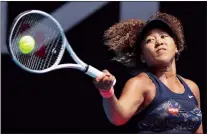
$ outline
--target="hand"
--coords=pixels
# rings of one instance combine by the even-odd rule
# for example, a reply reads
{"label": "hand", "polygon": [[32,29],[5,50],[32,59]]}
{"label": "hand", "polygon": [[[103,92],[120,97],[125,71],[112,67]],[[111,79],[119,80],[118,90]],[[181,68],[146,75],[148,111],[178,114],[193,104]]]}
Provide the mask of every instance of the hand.
{"label": "hand", "polygon": [[110,89],[113,85],[113,83],[115,79],[115,77],[111,74],[110,73],[108,70],[103,70],[104,75],[100,76],[93,80],[93,82],[96,88],[106,90]]}

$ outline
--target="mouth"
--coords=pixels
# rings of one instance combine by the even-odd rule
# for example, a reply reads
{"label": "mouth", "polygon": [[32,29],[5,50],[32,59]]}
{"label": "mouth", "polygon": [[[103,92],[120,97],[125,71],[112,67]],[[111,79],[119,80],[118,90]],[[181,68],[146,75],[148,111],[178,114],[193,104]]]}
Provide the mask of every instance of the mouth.
{"label": "mouth", "polygon": [[167,49],[163,48],[159,48],[156,52],[165,51]]}

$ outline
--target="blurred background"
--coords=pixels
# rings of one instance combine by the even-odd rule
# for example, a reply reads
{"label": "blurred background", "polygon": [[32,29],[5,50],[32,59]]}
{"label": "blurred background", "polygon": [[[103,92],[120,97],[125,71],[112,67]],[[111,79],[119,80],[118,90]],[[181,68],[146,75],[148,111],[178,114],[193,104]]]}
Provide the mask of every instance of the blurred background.
{"label": "blurred background", "polygon": [[[14,18],[20,13],[26,10],[36,9],[48,12],[56,18],[62,26],[69,41],[76,54],[85,62],[101,70],[108,69],[111,73],[115,75],[117,79],[117,83],[115,87],[117,96],[119,96],[122,88],[127,79],[133,76],[134,74],[131,68],[127,68],[110,60],[114,54],[108,50],[103,44],[103,35],[104,31],[114,24],[122,20],[136,18],[147,20],[154,12],[159,11],[165,12],[174,15],[180,19],[184,26],[184,30],[187,47],[187,50],[182,53],[177,65],[177,70],[180,75],[196,82],[200,88],[201,98],[201,107],[203,114],[203,120],[204,132],[206,132],[207,127],[207,101],[206,97],[207,93],[207,70],[207,46],[207,2],[109,2],[105,1],[101,2],[46,2],[28,2],[24,1],[20,2],[14,1],[8,2],[1,2],[1,103],[1,129],[2,133],[12,132],[17,133],[45,132],[52,133],[91,132],[112,132],[123,133],[136,132],[136,121],[132,120],[123,126],[117,127],[111,124],[107,119],[104,113],[102,105],[102,99],[97,90],[92,83],[92,79],[81,72],[69,69],[58,70],[45,74],[38,75],[25,72],[16,66],[9,57],[6,47],[9,29]],[[74,62],[66,52],[62,62]]]}

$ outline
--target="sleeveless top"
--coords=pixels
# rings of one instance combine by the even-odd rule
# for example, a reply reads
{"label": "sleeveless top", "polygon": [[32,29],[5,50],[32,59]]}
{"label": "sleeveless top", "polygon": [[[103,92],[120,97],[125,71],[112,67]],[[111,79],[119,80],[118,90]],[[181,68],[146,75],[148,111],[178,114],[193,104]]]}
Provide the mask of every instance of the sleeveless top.
{"label": "sleeveless top", "polygon": [[199,127],[202,121],[202,115],[201,111],[198,107],[198,103],[194,95],[191,90],[181,77],[178,74],[177,77],[183,85],[185,89],[184,93],[180,94],[172,92],[169,88],[162,83],[156,76],[151,73],[148,72],[146,73],[156,86],[156,93],[155,97],[149,106],[146,108],[141,112],[136,115],[138,118],[138,123],[137,123],[139,134],[146,134],[161,133],[165,134],[170,133],[182,133],[190,134],[195,132]]}

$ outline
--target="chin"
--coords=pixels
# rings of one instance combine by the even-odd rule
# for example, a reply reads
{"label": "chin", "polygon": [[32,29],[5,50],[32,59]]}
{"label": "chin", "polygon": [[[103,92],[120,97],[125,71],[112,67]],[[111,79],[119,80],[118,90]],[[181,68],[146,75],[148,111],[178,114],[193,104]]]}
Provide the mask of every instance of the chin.
{"label": "chin", "polygon": [[175,61],[175,56],[171,55],[172,56],[168,55],[162,55],[158,56],[152,57],[148,59],[147,60],[148,66],[158,66],[156,67],[160,66],[165,67],[163,66],[168,66],[173,63],[174,59]]}
{"label": "chin", "polygon": [[164,57],[165,56],[161,57],[160,57],[156,59],[155,65],[163,66],[167,66],[171,64],[172,64],[172,62],[174,58]]}

